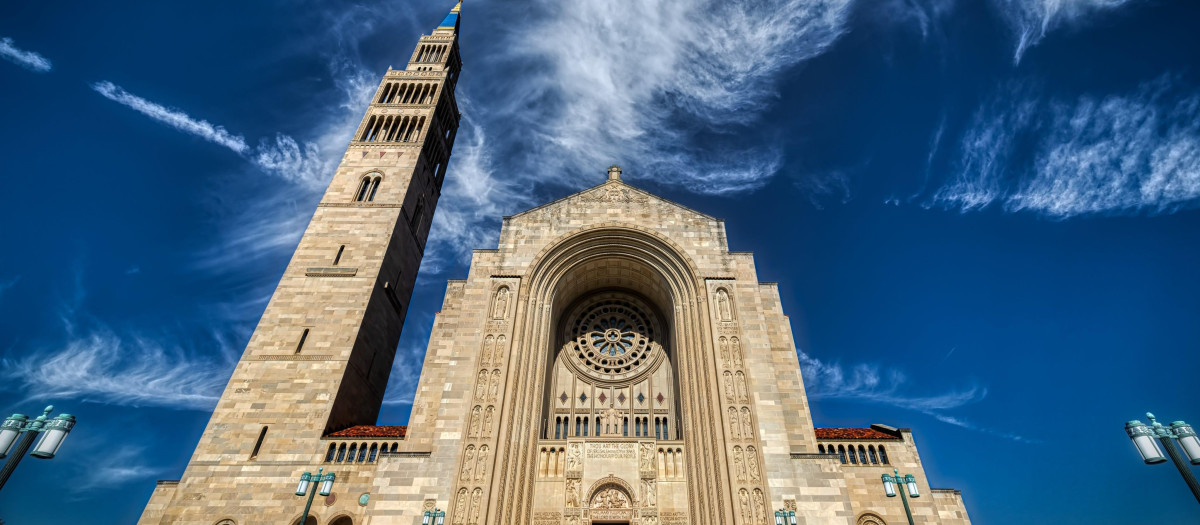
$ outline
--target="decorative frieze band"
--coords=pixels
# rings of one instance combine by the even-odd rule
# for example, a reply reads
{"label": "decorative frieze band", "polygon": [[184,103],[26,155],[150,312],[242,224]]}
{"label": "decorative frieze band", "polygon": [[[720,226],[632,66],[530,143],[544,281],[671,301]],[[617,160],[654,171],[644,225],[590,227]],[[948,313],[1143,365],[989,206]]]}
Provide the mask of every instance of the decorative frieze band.
{"label": "decorative frieze band", "polygon": [[356,275],[358,270],[356,267],[311,267],[306,270],[306,276],[311,277],[352,277]]}

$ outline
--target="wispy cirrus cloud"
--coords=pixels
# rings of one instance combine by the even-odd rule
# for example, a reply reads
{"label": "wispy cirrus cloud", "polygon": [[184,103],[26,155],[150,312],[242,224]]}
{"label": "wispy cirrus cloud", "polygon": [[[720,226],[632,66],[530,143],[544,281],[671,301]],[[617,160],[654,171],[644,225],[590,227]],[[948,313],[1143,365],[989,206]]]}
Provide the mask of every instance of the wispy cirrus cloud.
{"label": "wispy cirrus cloud", "polygon": [[1032,441],[1017,434],[1000,431],[977,425],[960,417],[949,415],[949,411],[982,401],[987,395],[987,388],[975,385],[928,395],[912,394],[913,386],[904,373],[896,369],[886,369],[878,365],[862,363],[846,367],[840,363],[823,361],[801,350],[799,358],[808,396],[812,399],[838,399],[894,406],[928,415],[944,423],[1013,440],[1027,442]]}
{"label": "wispy cirrus cloud", "polygon": [[104,328],[86,335],[70,339],[60,348],[28,352],[22,357],[0,360],[0,388],[9,391],[23,393],[28,400],[70,398],[108,404],[139,407],[149,406],[193,410],[212,410],[236,359],[230,351],[222,352],[224,359],[214,356],[199,357],[180,348],[171,348],[150,340],[137,337],[125,339]]}
{"label": "wispy cirrus cloud", "polygon": [[994,7],[1010,26],[1016,39],[1016,46],[1013,58],[1014,64],[1019,63],[1025,53],[1043,39],[1049,31],[1059,27],[1082,24],[1086,19],[1135,2],[1137,0],[993,0]]}
{"label": "wispy cirrus cloud", "polygon": [[154,467],[143,462],[146,457],[144,448],[132,445],[115,443],[107,443],[103,450],[96,446],[88,447],[94,449],[86,457],[89,464],[84,468],[78,470],[77,481],[69,484],[69,490],[76,495],[82,495],[98,490],[115,490],[130,482],[153,478],[166,472],[164,467]]}
{"label": "wispy cirrus cloud", "polygon": [[91,84],[92,89],[104,97],[127,107],[152,119],[184,133],[192,135],[226,148],[246,158],[262,169],[277,176],[295,183],[316,186],[331,172],[328,160],[320,157],[318,148],[314,143],[300,145],[296,140],[286,135],[278,134],[272,139],[264,139],[255,149],[248,145],[244,137],[231,133],[222,126],[213,124],[205,120],[195,118],[180,110],[170,108],[133,94],[107,80]]}
{"label": "wispy cirrus cloud", "polygon": [[996,204],[1011,212],[1028,211],[1056,218],[1113,213],[1168,213],[1195,205],[1200,199],[1200,95],[1177,92],[1169,75],[1143,84],[1131,93],[1100,97],[1084,96],[1072,101],[1043,100],[1027,89],[1004,89],[994,101],[977,112],[961,144],[960,172],[933,195],[927,204],[970,211]]}
{"label": "wispy cirrus cloud", "polygon": [[31,70],[42,73],[50,72],[52,69],[52,63],[45,57],[35,52],[23,50],[16,47],[13,39],[7,38],[0,38],[0,57]]}

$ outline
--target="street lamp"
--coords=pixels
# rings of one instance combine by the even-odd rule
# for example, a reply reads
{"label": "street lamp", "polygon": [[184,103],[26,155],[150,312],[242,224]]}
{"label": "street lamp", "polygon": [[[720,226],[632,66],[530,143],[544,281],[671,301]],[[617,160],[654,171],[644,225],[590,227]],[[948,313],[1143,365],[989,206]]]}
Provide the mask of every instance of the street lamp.
{"label": "street lamp", "polygon": [[422,525],[444,525],[445,516],[445,512],[438,508],[431,510],[433,511],[428,510],[424,512],[423,516]]}
{"label": "street lamp", "polygon": [[[62,414],[52,419],[48,418],[54,406],[48,406],[42,415],[31,421],[24,414],[13,414],[0,425],[0,459],[11,455],[0,471],[0,490],[2,488],[32,445],[35,438],[40,434],[44,434],[30,455],[40,459],[52,459],[75,424],[77,418],[68,414]],[[23,433],[25,437],[17,443],[17,438]]]}
{"label": "street lamp", "polygon": [[[331,473],[323,474],[323,467],[318,470],[316,476],[306,471],[301,476],[295,493],[298,497],[307,495],[308,499],[303,513],[301,519],[300,525],[306,525],[314,496],[318,493],[323,496],[330,496],[332,485],[335,479],[335,474]],[[309,490],[310,485],[319,485],[319,487],[314,486],[312,491]]]}
{"label": "street lamp", "polygon": [[775,521],[776,525],[796,525],[797,523],[795,511],[780,509],[775,512]]}
{"label": "street lamp", "polygon": [[1166,461],[1154,440],[1156,437],[1183,477],[1196,499],[1200,503],[1200,484],[1175,447],[1174,441],[1178,441],[1193,466],[1200,464],[1200,440],[1191,426],[1183,421],[1173,422],[1169,428],[1156,421],[1152,413],[1146,413],[1151,423],[1147,425],[1137,420],[1127,422],[1125,426],[1128,435],[1146,464],[1158,464]]}
{"label": "street lamp", "polygon": [[894,475],[882,474],[882,480],[886,496],[893,497],[897,496],[896,484],[903,484],[907,490],[899,492],[904,504],[905,511],[910,525],[915,525],[905,492],[914,499],[920,496],[914,475],[908,474],[902,477],[898,475],[898,470],[894,469]]}

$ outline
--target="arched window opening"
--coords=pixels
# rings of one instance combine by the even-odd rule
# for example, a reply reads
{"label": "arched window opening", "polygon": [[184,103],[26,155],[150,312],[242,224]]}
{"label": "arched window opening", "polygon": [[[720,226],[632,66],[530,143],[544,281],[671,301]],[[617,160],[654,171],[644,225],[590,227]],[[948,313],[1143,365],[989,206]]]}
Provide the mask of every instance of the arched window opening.
{"label": "arched window opening", "polygon": [[846,452],[844,446],[839,445],[837,450],[840,457],[840,461],[843,465],[847,463],[847,457]]}
{"label": "arched window opening", "polygon": [[348,453],[346,460],[347,462],[354,463],[357,452],[357,444],[352,442],[349,446]]}
{"label": "arched window opening", "polygon": [[870,460],[872,464],[878,464],[879,462],[877,456],[875,447],[873,445],[868,447],[868,451],[870,456]]}
{"label": "arched window opening", "polygon": [[254,459],[258,456],[267,433],[268,428],[267,426],[263,426],[258,437],[251,454],[249,459]]}
{"label": "arched window opening", "polygon": [[623,437],[627,437],[629,436],[628,429],[628,421],[629,423],[628,417],[624,417],[626,418],[623,418],[622,427],[622,433]]}
{"label": "arched window opening", "polygon": [[574,435],[576,436],[580,436],[581,434],[581,419],[577,417],[575,423],[576,423],[575,427],[575,431]]}
{"label": "arched window opening", "polygon": [[589,435],[588,430],[589,422],[589,418],[584,418],[583,423],[583,436],[587,436]]}
{"label": "arched window opening", "polygon": [[878,450],[880,458],[881,464],[889,464],[889,460],[887,454],[883,445],[880,445]]}
{"label": "arched window opening", "polygon": [[367,456],[368,450],[366,443],[362,443],[360,446],[357,462],[361,463],[365,461]]}
{"label": "arched window opening", "polygon": [[368,461],[372,463],[376,461],[378,452],[378,444],[372,444],[370,448],[370,452],[369,456]]}
{"label": "arched window opening", "polygon": [[355,201],[359,202],[364,201],[369,191],[370,179],[365,176],[360,182],[359,188],[356,194]]}
{"label": "arched window opening", "polygon": [[376,116],[372,116],[368,121],[367,125],[364,127],[364,131],[360,137],[360,141],[366,141],[370,133],[370,131],[374,125],[376,120]]}
{"label": "arched window opening", "polygon": [[347,516],[341,516],[334,520],[327,525],[354,525],[351,517]]}
{"label": "arched window opening", "polygon": [[345,457],[346,451],[346,444],[342,443],[339,448],[336,461],[339,463],[343,462]]}
{"label": "arched window opening", "polygon": [[398,443],[392,443],[391,447],[390,448],[390,453],[397,453]]}
{"label": "arched window opening", "polygon": [[668,428],[668,421],[665,417],[662,424],[663,426],[663,433],[664,439],[671,439],[670,434]]}
{"label": "arched window opening", "polygon": [[381,181],[381,177],[375,177],[372,181],[371,187],[369,192],[367,196],[367,201],[374,201],[377,192]]}
{"label": "arched window opening", "polygon": [[867,456],[865,447],[860,444],[858,448],[859,454],[860,463],[865,465],[869,464]]}
{"label": "arched window opening", "polygon": [[818,446],[818,450],[820,454],[824,454],[826,453],[824,445],[819,444]]}
{"label": "arched window opening", "polygon": [[318,525],[318,521],[316,517],[312,515],[308,515],[306,519],[302,523],[300,518],[298,518],[292,522],[292,525]]}
{"label": "arched window opening", "polygon": [[328,448],[327,454],[325,460],[326,463],[332,462],[336,455],[336,444],[331,443]]}
{"label": "arched window opening", "polygon": [[413,214],[410,218],[410,226],[413,230],[417,230],[422,226],[423,214],[425,201],[424,194],[419,198]]}

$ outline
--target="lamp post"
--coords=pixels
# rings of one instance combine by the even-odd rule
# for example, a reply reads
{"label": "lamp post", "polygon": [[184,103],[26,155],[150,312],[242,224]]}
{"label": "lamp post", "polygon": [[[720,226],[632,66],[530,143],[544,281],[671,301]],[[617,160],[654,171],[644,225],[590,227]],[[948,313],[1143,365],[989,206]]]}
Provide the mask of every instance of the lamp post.
{"label": "lamp post", "polygon": [[1196,499],[1200,503],[1200,484],[1177,450],[1173,441],[1177,441],[1193,465],[1200,465],[1200,439],[1190,425],[1183,421],[1173,422],[1169,428],[1156,421],[1152,413],[1146,413],[1151,425],[1146,425],[1137,420],[1127,422],[1125,426],[1127,433],[1146,464],[1158,464],[1166,461],[1154,440],[1156,437],[1177,468]]}
{"label": "lamp post", "polygon": [[795,511],[780,509],[775,512],[775,521],[776,525],[796,525],[797,523]]}
{"label": "lamp post", "polygon": [[[323,474],[323,467],[318,470],[316,476],[306,471],[301,476],[295,494],[298,496],[308,496],[304,511],[302,515],[300,525],[307,525],[307,521],[314,497],[318,493],[323,496],[329,496],[335,477],[334,473]],[[314,485],[310,491],[310,484]]]}
{"label": "lamp post", "polygon": [[[903,484],[907,490],[909,496],[916,498],[920,496],[914,475],[908,474],[902,477],[898,475],[898,470],[894,469],[894,475],[882,474],[882,480],[887,497],[894,497],[897,495],[896,484]],[[904,506],[907,518],[910,525],[915,525],[914,521],[905,492],[903,489],[900,493]]]}
{"label": "lamp post", "polygon": [[[49,405],[42,415],[31,421],[24,414],[13,414],[0,425],[0,459],[11,455],[0,470],[0,488],[1,490],[39,434],[44,434],[30,455],[40,459],[52,459],[75,424],[76,420],[74,416],[67,414],[62,414],[52,419],[48,418],[54,407]],[[23,433],[23,438],[16,442]]]}
{"label": "lamp post", "polygon": [[428,510],[424,512],[423,516],[422,525],[444,525],[445,516],[445,512],[438,508],[431,510],[433,511]]}

